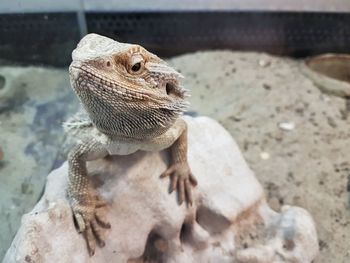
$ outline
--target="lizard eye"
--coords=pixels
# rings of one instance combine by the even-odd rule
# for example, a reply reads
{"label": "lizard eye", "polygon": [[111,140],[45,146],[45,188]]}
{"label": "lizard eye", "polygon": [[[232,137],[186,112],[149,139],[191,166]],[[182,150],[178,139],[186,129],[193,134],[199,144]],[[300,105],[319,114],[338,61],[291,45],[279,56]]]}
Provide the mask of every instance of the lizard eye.
{"label": "lizard eye", "polygon": [[145,62],[143,57],[141,54],[137,53],[138,54],[134,54],[130,57],[128,63],[127,61],[127,66],[126,66],[129,73],[134,74],[139,74],[144,70],[144,66]]}
{"label": "lizard eye", "polygon": [[109,61],[107,61],[106,64],[107,67],[110,67],[111,66],[111,62]]}
{"label": "lizard eye", "polygon": [[139,61],[138,63],[134,64],[131,69],[132,71],[136,73],[137,72],[141,69],[141,64]]}

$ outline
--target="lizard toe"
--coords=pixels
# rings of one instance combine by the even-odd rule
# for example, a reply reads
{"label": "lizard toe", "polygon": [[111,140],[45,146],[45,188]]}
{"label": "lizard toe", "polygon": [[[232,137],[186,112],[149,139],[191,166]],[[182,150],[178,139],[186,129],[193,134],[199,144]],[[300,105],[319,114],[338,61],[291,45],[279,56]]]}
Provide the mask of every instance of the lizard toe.
{"label": "lizard toe", "polygon": [[82,215],[79,213],[74,213],[75,222],[76,222],[78,230],[79,233],[84,232],[86,228],[85,222]]}
{"label": "lizard toe", "polygon": [[104,247],[105,245],[104,237],[103,232],[101,228],[97,222],[96,219],[94,219],[91,221],[91,225],[92,231],[100,247]]}
{"label": "lizard toe", "polygon": [[95,218],[96,220],[102,227],[107,228],[111,228],[111,224],[108,221],[106,217],[101,211],[97,210],[95,212]]}
{"label": "lizard toe", "polygon": [[85,232],[84,232],[87,245],[90,257],[91,255],[92,257],[95,253],[96,244],[94,235],[92,231],[92,229],[90,225],[89,224],[86,228]]}

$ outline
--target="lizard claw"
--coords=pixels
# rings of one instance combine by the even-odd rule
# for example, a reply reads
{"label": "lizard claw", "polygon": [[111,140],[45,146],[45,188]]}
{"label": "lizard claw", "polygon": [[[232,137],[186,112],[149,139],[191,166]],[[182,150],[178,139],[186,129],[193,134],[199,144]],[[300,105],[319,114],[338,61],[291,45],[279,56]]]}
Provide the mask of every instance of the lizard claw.
{"label": "lizard claw", "polygon": [[86,240],[88,250],[90,256],[94,256],[96,245],[96,240],[100,247],[105,247],[105,241],[103,228],[110,228],[111,226],[102,212],[100,208],[107,205],[107,203],[98,197],[94,200],[95,201],[88,204],[77,204],[72,206],[74,216],[78,231],[78,232],[83,234]]}
{"label": "lizard claw", "polygon": [[178,196],[180,205],[185,201],[190,205],[192,205],[193,201],[192,192],[192,187],[197,185],[197,181],[196,179],[191,172],[189,167],[187,163],[185,162],[181,162],[183,163],[176,163],[170,166],[169,168],[159,177],[164,178],[168,176],[171,176],[171,182],[170,193],[171,193],[176,190],[178,191]]}

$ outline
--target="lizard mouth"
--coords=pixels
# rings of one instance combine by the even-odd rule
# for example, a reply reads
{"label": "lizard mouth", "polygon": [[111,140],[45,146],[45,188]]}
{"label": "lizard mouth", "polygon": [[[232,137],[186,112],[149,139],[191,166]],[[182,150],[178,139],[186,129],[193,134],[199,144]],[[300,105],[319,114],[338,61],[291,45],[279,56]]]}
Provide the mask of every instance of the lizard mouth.
{"label": "lizard mouth", "polygon": [[[88,67],[84,65],[78,64],[73,62],[69,68],[70,75],[72,79],[76,84],[74,86],[75,89],[85,89],[84,85],[81,85],[81,82],[85,83],[92,82],[100,87],[106,91],[111,90],[117,90],[119,85],[112,80],[107,78],[103,78],[99,75],[94,74],[94,71]],[[158,87],[164,91],[164,95],[169,98],[173,100],[185,99],[187,90],[180,86],[177,78],[168,78],[158,83]],[[141,94],[148,97],[152,97],[153,93],[153,90],[146,91],[146,90],[141,93],[136,90],[132,90],[125,87],[122,89],[127,93],[137,94]]]}
{"label": "lizard mouth", "polygon": [[[94,92],[110,92],[121,96],[125,96],[130,98],[133,97],[139,99],[149,98],[151,94],[149,94],[146,92],[142,92],[124,87],[117,82],[107,77],[104,77],[100,75],[95,73],[93,69],[90,68],[85,65],[75,64],[72,63],[69,68],[71,78],[75,84],[71,86],[76,90],[80,91],[88,89]],[[89,83],[91,85],[85,85]]]}

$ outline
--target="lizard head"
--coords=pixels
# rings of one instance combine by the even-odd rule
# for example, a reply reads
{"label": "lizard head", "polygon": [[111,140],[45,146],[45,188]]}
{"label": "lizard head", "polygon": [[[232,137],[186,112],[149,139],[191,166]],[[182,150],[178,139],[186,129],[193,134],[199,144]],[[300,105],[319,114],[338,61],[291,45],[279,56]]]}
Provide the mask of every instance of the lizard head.
{"label": "lizard head", "polygon": [[179,80],[182,76],[162,60],[139,45],[120,43],[109,38],[95,34],[88,34],[81,40],[72,54],[72,62],[69,68],[71,85],[95,126],[102,132],[107,134],[133,138],[140,138],[153,137],[165,132],[186,109],[188,105],[185,99],[186,91],[179,85]]}

